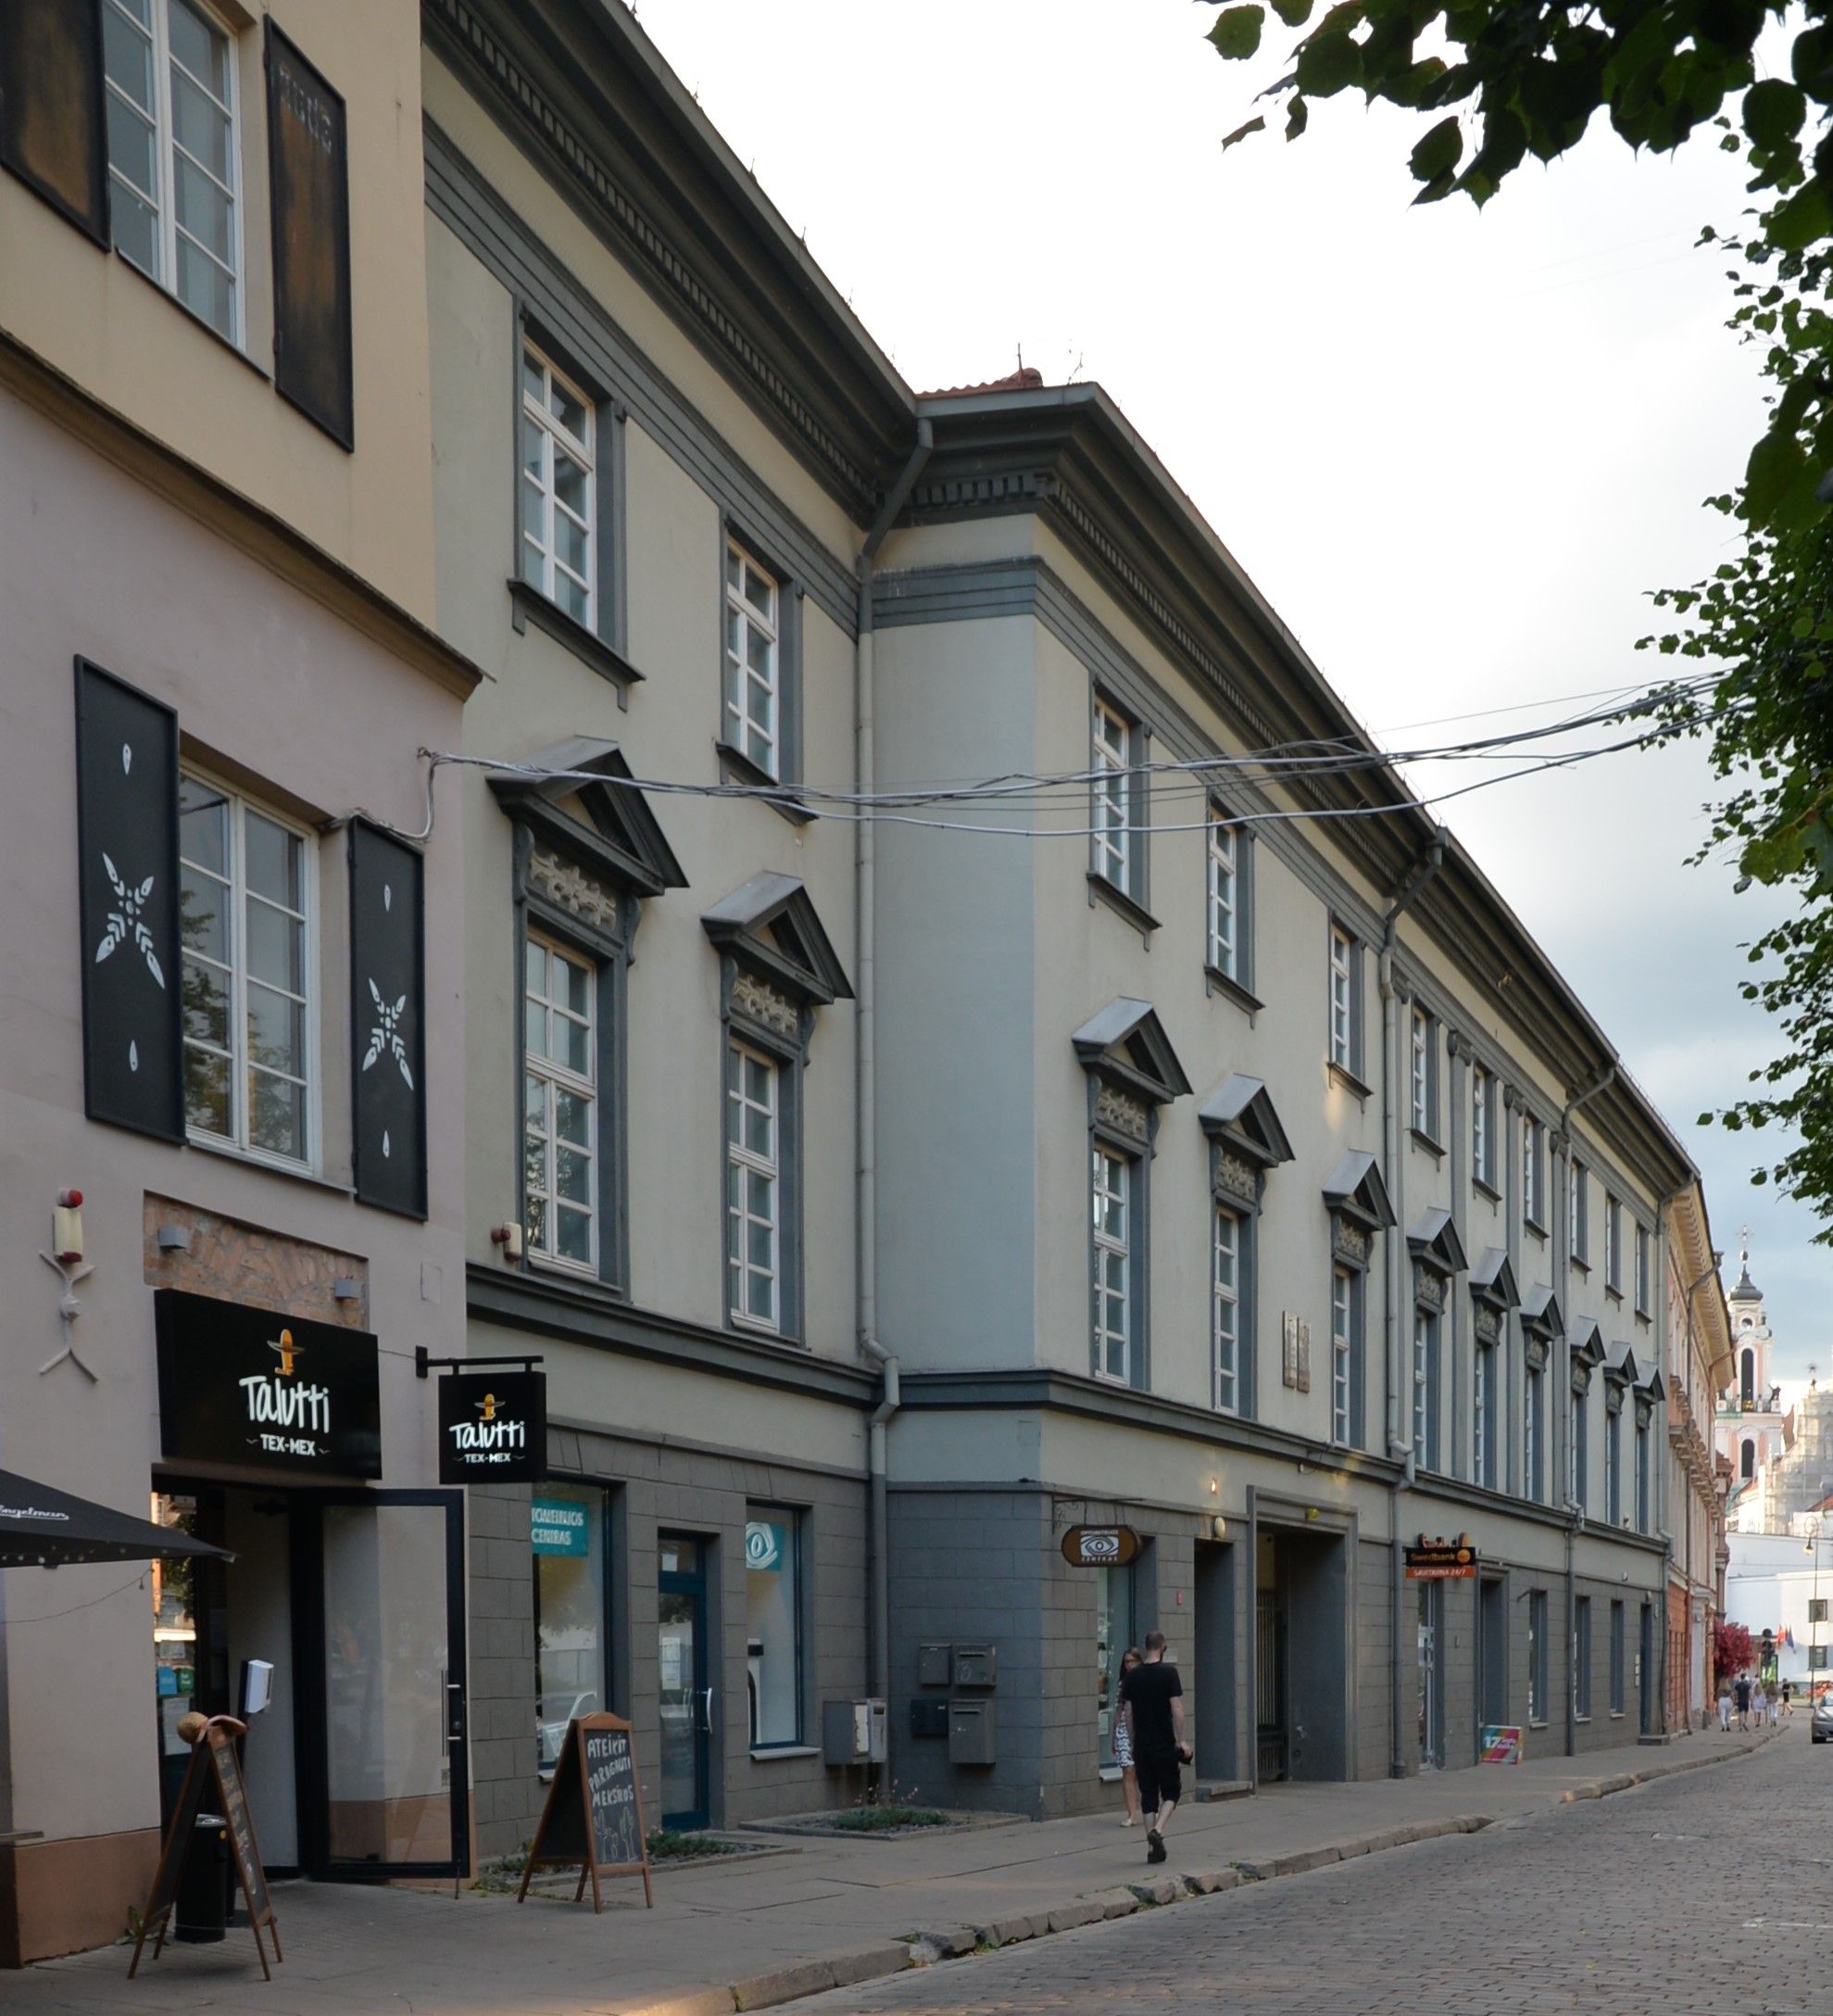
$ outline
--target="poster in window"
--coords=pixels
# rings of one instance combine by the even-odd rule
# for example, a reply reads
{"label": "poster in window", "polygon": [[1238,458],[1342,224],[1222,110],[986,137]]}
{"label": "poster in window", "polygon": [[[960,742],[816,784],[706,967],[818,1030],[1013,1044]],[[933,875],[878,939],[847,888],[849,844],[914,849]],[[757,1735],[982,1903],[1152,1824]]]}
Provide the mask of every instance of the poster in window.
{"label": "poster in window", "polygon": [[426,1217],[426,1118],[423,1025],[423,861],[418,850],[365,821],[352,823],[350,842],[351,916],[352,1058],[356,1190],[359,1201],[419,1218]]}
{"label": "poster in window", "polygon": [[85,660],[76,662],[80,922],[85,1100],[88,1116],[176,1142],[185,1139],[181,1052],[183,976],[178,851],[178,724],[173,711]]}
{"label": "poster in window", "polygon": [[110,237],[107,169],[100,7],[60,0],[7,0],[0,7],[0,162],[69,220],[106,248]]}
{"label": "poster in window", "polygon": [[353,447],[353,394],[347,141],[345,101],[270,19],[265,26],[275,311],[275,388],[346,448]]}

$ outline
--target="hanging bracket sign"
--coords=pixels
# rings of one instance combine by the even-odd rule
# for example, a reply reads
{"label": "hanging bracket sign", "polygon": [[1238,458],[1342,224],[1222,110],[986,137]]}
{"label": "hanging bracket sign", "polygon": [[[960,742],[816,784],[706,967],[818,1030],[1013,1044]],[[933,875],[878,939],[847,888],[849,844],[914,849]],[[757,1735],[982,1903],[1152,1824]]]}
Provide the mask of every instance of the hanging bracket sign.
{"label": "hanging bracket sign", "polygon": [[1061,1544],[1063,1556],[1072,1566],[1095,1568],[1126,1566],[1136,1559],[1140,1550],[1140,1538],[1136,1530],[1126,1526],[1098,1527],[1075,1526],[1065,1531]]}
{"label": "hanging bracket sign", "polygon": [[444,1484],[533,1482],[546,1475],[546,1376],[536,1371],[496,1371],[449,1373],[438,1381],[439,1481]]}
{"label": "hanging bracket sign", "polygon": [[1405,1577],[1409,1580],[1432,1581],[1475,1579],[1478,1569],[1477,1552],[1466,1534],[1452,1542],[1440,1538],[1429,1540],[1422,1534],[1417,1544],[1404,1546]]}

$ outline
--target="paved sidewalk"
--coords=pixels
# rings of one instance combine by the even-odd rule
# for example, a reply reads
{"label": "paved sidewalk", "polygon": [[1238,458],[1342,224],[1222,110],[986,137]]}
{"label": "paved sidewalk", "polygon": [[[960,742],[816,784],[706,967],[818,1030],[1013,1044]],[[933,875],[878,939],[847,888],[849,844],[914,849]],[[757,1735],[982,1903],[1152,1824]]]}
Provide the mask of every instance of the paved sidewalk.
{"label": "paved sidewalk", "polygon": [[285,2016],[370,2016],[394,2009],[425,2016],[722,2016],[887,1974],[923,1959],[1045,1934],[1257,1877],[1274,1877],[1450,1832],[1472,1831],[1745,1755],[1774,1734],[1807,1743],[1806,1726],[1758,1735],[1693,1734],[1668,1746],[1629,1747],[1585,1759],[1458,1770],[1399,1782],[1275,1788],[1254,1798],[1179,1808],[1167,1865],[1148,1869],[1140,1832],[1122,1830],[1112,1815],[886,1841],[810,1840],[790,1853],[658,1871],[655,1910],[645,1912],[638,1882],[615,1879],[601,1917],[587,1905],[366,1886],[283,1884],[273,1894],[287,1960],[264,1985],[245,1929],[217,1947],[170,1947],[129,1986],[126,1947],[107,1948],[0,1977],[0,2003],[10,2016],[138,2009]]}

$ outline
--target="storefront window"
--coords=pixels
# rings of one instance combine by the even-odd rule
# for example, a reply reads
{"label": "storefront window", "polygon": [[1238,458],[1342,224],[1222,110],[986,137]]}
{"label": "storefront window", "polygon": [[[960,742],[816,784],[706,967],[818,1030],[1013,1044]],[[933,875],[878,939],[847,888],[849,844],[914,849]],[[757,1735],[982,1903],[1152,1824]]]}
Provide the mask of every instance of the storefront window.
{"label": "storefront window", "polygon": [[794,1745],[802,1742],[798,1517],[793,1510],[780,1506],[747,1506],[746,1533],[747,1579],[747,1682],[750,1743],[753,1747]]}
{"label": "storefront window", "polygon": [[538,1770],[544,1779],[551,1777],[571,1719],[604,1710],[608,1628],[605,1555],[607,1525],[606,1492],[598,1488],[546,1482],[535,1486],[531,1510],[531,1538],[534,1559],[536,1658]]}
{"label": "storefront window", "polygon": [[1126,1650],[1135,1643],[1134,1575],[1131,1567],[1099,1567],[1094,1570],[1096,1592],[1096,1663],[1098,1681],[1098,1727],[1099,1761],[1102,1768],[1114,1767],[1113,1729],[1119,1707],[1120,1663]]}

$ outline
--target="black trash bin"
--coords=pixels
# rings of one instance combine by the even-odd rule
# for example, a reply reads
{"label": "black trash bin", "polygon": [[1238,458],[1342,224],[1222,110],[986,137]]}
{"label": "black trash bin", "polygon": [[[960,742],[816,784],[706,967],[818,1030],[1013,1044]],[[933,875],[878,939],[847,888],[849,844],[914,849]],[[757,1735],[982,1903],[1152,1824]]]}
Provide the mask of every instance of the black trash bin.
{"label": "black trash bin", "polygon": [[226,1937],[228,1886],[227,1824],[220,1815],[199,1815],[195,1821],[193,1837],[180,1876],[174,1909],[173,1939],[187,1943],[215,1943]]}

